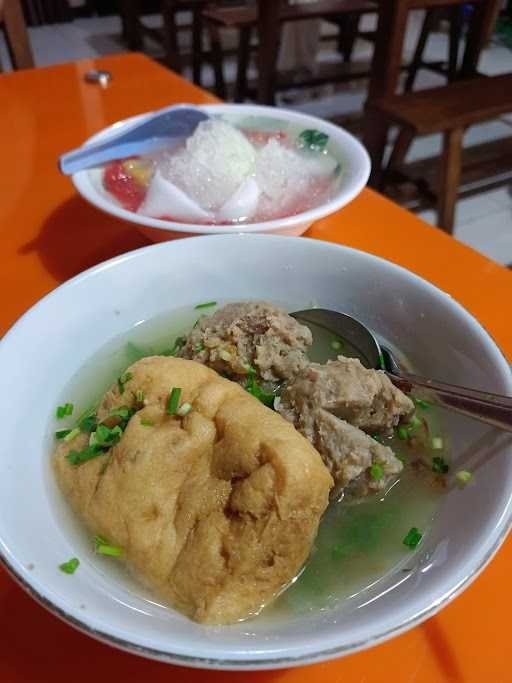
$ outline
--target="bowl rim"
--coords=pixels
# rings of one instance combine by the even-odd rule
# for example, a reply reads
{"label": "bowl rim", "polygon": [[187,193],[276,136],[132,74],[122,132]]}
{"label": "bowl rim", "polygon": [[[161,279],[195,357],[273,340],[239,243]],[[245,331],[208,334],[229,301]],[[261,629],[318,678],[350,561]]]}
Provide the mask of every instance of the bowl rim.
{"label": "bowl rim", "polygon": [[[134,224],[158,229],[164,232],[178,232],[202,235],[263,232],[291,229],[303,224],[310,224],[340,209],[352,201],[367,184],[371,169],[371,162],[367,151],[360,141],[343,128],[316,116],[288,109],[260,105],[240,104],[206,104],[198,105],[181,103],[176,106],[192,106],[207,112],[259,114],[278,119],[315,124],[328,133],[343,146],[350,148],[357,157],[358,167],[350,178],[347,185],[342,185],[334,197],[321,205],[294,215],[268,221],[238,225],[210,225],[175,222],[141,215],[118,206],[96,190],[91,181],[89,173],[92,169],[83,170],[72,175],[71,179],[79,194],[98,209]],[[118,121],[95,133],[83,143],[84,147],[106,138],[109,134],[152,115],[155,111],[148,111]]]}
{"label": "bowl rim", "polygon": [[[0,537],[0,562],[21,587],[40,604],[53,614],[80,631],[102,642],[128,652],[167,663],[195,668],[241,671],[277,669],[311,664],[332,659],[363,650],[388,640],[403,633],[434,615],[453,600],[475,580],[498,552],[512,526],[512,491],[502,512],[499,524],[494,529],[495,539],[468,575],[455,583],[436,600],[403,622],[382,632],[354,642],[309,653],[287,657],[280,655],[257,659],[203,657],[171,652],[135,643],[118,637],[102,629],[94,628],[82,620],[68,613],[65,609],[38,590],[19,572],[10,560]],[[449,298],[454,306],[470,321],[473,328],[484,336],[497,353],[497,360],[501,363],[508,392],[512,393],[512,367],[498,345],[478,319],[448,293],[415,273],[382,257],[347,246],[315,239],[302,237],[311,247],[328,249],[363,255],[381,262],[392,269],[403,273],[435,292]],[[33,311],[59,295],[59,291],[76,286],[106,269],[112,268],[124,261],[134,259],[150,251],[163,252],[173,248],[174,244],[181,244],[198,238],[191,237],[180,240],[149,245],[114,257],[89,268],[63,283],[37,301],[13,324],[0,342],[0,353],[5,340],[16,334],[19,327],[29,319]],[[202,236],[201,241],[214,242],[245,240],[289,240],[298,238],[280,235],[250,235],[239,234]]]}

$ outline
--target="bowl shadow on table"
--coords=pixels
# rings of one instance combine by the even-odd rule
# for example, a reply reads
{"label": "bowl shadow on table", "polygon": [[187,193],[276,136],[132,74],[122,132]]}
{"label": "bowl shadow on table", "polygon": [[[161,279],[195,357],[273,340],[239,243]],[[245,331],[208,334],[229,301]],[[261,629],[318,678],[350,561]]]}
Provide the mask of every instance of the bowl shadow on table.
{"label": "bowl shadow on table", "polygon": [[108,259],[140,247],[148,246],[152,242],[139,233],[135,226],[101,212],[87,203],[78,196],[74,196],[57,207],[44,222],[37,237],[20,248],[21,255],[37,252],[45,268],[59,281],[67,280],[88,268]]}
{"label": "bowl shadow on table", "polygon": [[[2,575],[4,570],[0,566],[0,614],[9,616],[1,621],[0,632],[2,643],[2,671],[12,672],[12,677],[6,680],[35,681],[51,681],[55,683],[90,683],[98,678],[103,681],[107,680],[139,683],[144,680],[153,683],[176,681],[183,683],[194,683],[205,678],[205,672],[145,659],[113,648],[80,633],[49,613],[30,598],[22,589]],[[210,683],[234,683],[243,677],[244,683],[258,683],[275,681],[285,674],[286,670],[262,672],[234,672],[208,671],[206,680]]]}

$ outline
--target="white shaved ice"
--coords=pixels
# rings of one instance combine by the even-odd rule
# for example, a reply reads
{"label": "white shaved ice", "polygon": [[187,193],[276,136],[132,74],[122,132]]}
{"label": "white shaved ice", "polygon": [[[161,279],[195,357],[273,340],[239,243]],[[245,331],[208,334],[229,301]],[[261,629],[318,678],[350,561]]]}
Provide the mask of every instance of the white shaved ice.
{"label": "white shaved ice", "polygon": [[303,157],[293,150],[285,147],[272,138],[263,148],[258,155],[256,163],[256,182],[263,193],[270,199],[280,205],[287,204],[295,197],[306,191],[311,177],[308,171]]}
{"label": "white shaved ice", "polygon": [[185,149],[177,153],[169,155],[161,162],[160,169],[163,176],[186,193],[190,197],[205,211],[217,211],[227,200],[232,197],[249,174],[253,172],[256,158],[255,150],[244,134],[230,124],[218,119],[210,119],[200,123],[191,137],[187,140]]}

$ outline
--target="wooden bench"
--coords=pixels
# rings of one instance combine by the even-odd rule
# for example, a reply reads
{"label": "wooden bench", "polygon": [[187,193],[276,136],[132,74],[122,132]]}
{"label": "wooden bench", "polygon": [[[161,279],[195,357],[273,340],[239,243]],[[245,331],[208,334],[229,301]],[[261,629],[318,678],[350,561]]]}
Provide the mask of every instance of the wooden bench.
{"label": "wooden bench", "polygon": [[437,205],[439,226],[451,233],[453,229],[455,208],[460,180],[462,147],[464,132],[469,126],[490,120],[512,111],[512,73],[489,77],[481,76],[453,83],[448,86],[374,100],[368,102],[368,111],[374,115],[385,117],[388,121],[399,125],[401,130],[395,143],[382,182],[382,186],[392,177],[403,161],[412,141],[415,136],[436,133],[443,133],[443,148],[441,160],[440,188]]}
{"label": "wooden bench", "polygon": [[20,0],[0,0],[0,28],[4,30],[9,55],[13,69],[33,68],[34,62],[24,16]]}
{"label": "wooden bench", "polygon": [[[239,45],[235,94],[235,101],[243,101],[248,93],[248,87],[246,74],[250,56],[252,33],[258,27],[259,5],[247,5],[249,6],[229,7],[210,6],[203,11],[203,17],[209,29],[212,52],[212,59],[215,76],[216,92],[222,98],[226,98],[226,89],[222,66],[223,53],[220,33],[222,29],[237,29],[239,33]],[[377,2],[373,0],[319,0],[316,2],[294,5],[282,2],[276,10],[276,22],[272,22],[272,31],[278,34],[283,23],[317,19],[322,19],[340,24],[342,18],[352,15],[358,18],[364,14],[377,12],[378,7]],[[344,68],[327,65],[325,73],[320,73],[298,84],[290,82],[286,75],[276,76],[275,89],[280,90],[290,87],[308,86],[335,81],[345,81],[366,76],[370,73],[367,68],[363,69],[359,66],[354,69],[349,64]],[[261,55],[266,62],[263,69],[263,73],[276,69],[274,57],[271,53]]]}

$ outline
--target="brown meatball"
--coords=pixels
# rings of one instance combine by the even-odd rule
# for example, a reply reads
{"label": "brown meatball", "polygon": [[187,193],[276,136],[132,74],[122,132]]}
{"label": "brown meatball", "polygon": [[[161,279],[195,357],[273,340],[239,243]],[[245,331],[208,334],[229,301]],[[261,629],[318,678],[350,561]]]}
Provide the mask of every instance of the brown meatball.
{"label": "brown meatball", "polygon": [[230,303],[217,311],[213,316],[203,318],[187,337],[186,343],[179,353],[181,357],[195,360],[205,364],[235,380],[246,379],[250,367],[254,368],[258,377],[265,381],[276,381],[291,378],[305,367],[309,363],[306,353],[312,342],[311,330],[298,322],[284,310],[266,302]]}

